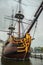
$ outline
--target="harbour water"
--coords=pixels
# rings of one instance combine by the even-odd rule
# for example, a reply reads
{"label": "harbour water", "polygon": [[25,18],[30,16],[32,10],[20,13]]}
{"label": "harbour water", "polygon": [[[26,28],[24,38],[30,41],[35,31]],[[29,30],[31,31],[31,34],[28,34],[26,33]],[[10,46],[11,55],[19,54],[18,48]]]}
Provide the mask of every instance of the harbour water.
{"label": "harbour water", "polygon": [[39,59],[31,58],[29,60],[25,61],[21,61],[15,60],[17,61],[13,60],[4,60],[2,63],[0,59],[0,65],[43,65],[43,60]]}
{"label": "harbour water", "polygon": [[17,61],[13,60],[7,59],[9,60],[2,58],[2,61],[1,58],[2,46],[4,45],[0,44],[0,65],[43,65],[43,59],[31,58],[28,59],[30,60],[21,61],[15,60]]}

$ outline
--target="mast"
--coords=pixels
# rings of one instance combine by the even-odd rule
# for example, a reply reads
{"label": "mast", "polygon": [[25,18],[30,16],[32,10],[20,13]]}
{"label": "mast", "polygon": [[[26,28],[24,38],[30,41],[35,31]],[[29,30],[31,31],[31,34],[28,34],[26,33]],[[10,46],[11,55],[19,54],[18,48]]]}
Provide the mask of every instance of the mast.
{"label": "mast", "polygon": [[6,18],[10,16],[5,17],[5,19],[13,20],[11,22],[11,24],[8,29],[9,29],[9,33],[8,34],[9,36],[12,35],[13,31],[14,33],[15,27],[13,26],[14,16],[14,9],[12,9],[12,13],[11,18]]}
{"label": "mast", "polygon": [[13,22],[14,14],[14,9],[12,9],[12,16],[11,14],[12,21],[11,25],[13,26]]}
{"label": "mast", "polygon": [[[41,13],[43,9],[43,1],[42,1],[39,7],[34,16],[35,16],[35,17],[32,22],[31,26],[29,28],[26,33],[29,33],[37,20]],[[26,35],[26,34],[25,33],[25,35]]]}
{"label": "mast", "polygon": [[[21,13],[21,0],[19,0],[19,13]],[[20,37],[20,17],[18,22],[19,24],[19,39]]]}
{"label": "mast", "polygon": [[21,12],[21,0],[19,0],[19,10],[17,14],[15,15],[15,19],[16,17],[19,21],[18,20],[19,27],[18,25],[19,28],[19,32],[18,30],[19,34],[18,36],[19,36],[20,39],[20,25],[21,21],[24,17],[23,13],[22,15]]}

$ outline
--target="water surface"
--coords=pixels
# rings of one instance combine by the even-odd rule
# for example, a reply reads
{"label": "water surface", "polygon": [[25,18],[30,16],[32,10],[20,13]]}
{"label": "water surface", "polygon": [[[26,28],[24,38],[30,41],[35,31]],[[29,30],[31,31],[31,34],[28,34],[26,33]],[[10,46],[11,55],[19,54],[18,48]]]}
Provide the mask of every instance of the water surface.
{"label": "water surface", "polygon": [[2,58],[2,63],[0,60],[1,64],[2,65],[43,65],[43,60],[39,59],[31,58],[29,60],[21,61],[15,60],[17,61],[13,60],[9,60],[5,59],[3,60]]}

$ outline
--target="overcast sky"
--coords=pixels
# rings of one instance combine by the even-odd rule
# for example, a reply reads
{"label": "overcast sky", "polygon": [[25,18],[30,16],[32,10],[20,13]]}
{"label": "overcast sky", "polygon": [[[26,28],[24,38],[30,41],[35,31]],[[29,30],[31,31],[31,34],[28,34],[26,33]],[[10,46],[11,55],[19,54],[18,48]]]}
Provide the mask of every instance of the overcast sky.
{"label": "overcast sky", "polygon": [[[15,14],[18,10],[19,7],[17,6],[19,5],[18,2],[15,2],[19,0],[14,1],[16,0],[0,0],[0,30],[4,29],[2,30],[7,30],[8,26],[10,25],[11,21],[3,19],[5,18],[3,17],[10,16],[11,16],[12,12],[12,9],[14,9],[14,16]],[[25,16],[26,19],[30,20],[31,18],[31,21],[34,17],[34,15],[37,10],[39,6],[42,1],[43,0],[22,0],[22,4],[23,2],[22,7],[22,12]],[[34,47],[38,46],[37,47],[39,46],[43,46],[43,12],[42,12],[38,19],[38,22],[36,31],[34,36],[35,38],[35,40],[33,40],[31,46]],[[8,36],[7,35],[5,32],[2,32],[0,31],[0,39],[5,40],[6,40]],[[31,32],[31,36],[33,36],[34,27]],[[22,24],[24,25],[24,29],[25,28],[29,25]],[[16,32],[18,28],[17,25],[16,26],[17,29],[15,30]],[[25,21],[23,22],[29,22],[27,21],[23,20]],[[23,6],[23,4],[24,4],[24,5]],[[16,23],[16,22],[15,21],[15,23]],[[18,23],[17,22],[17,24],[18,24]],[[28,28],[27,27],[27,29],[28,29]]]}

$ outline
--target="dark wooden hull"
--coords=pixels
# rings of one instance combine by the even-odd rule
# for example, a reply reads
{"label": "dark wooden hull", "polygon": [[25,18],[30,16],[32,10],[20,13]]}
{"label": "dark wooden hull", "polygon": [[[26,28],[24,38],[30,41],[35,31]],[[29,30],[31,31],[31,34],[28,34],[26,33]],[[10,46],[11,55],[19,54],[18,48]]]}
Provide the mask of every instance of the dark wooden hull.
{"label": "dark wooden hull", "polygon": [[[15,46],[10,46],[12,47],[8,46],[10,47],[5,46],[3,49],[2,57],[3,56],[9,58],[13,58],[20,59],[29,58],[30,54],[29,51],[27,54],[26,51],[23,49],[25,49],[25,47],[23,48],[18,48]],[[25,51],[19,52],[17,52],[17,50],[23,50]]]}
{"label": "dark wooden hull", "polygon": [[12,53],[7,54],[3,55],[2,53],[2,56],[6,57],[4,58],[8,58],[11,59],[9,58],[14,59],[24,59],[29,58],[30,54],[28,51],[27,55],[25,52],[14,52]]}
{"label": "dark wooden hull", "polygon": [[25,52],[20,53],[22,52],[14,52],[12,53],[11,53],[4,55],[5,57],[10,58],[15,58],[19,59],[19,58],[23,59],[25,55]]}

